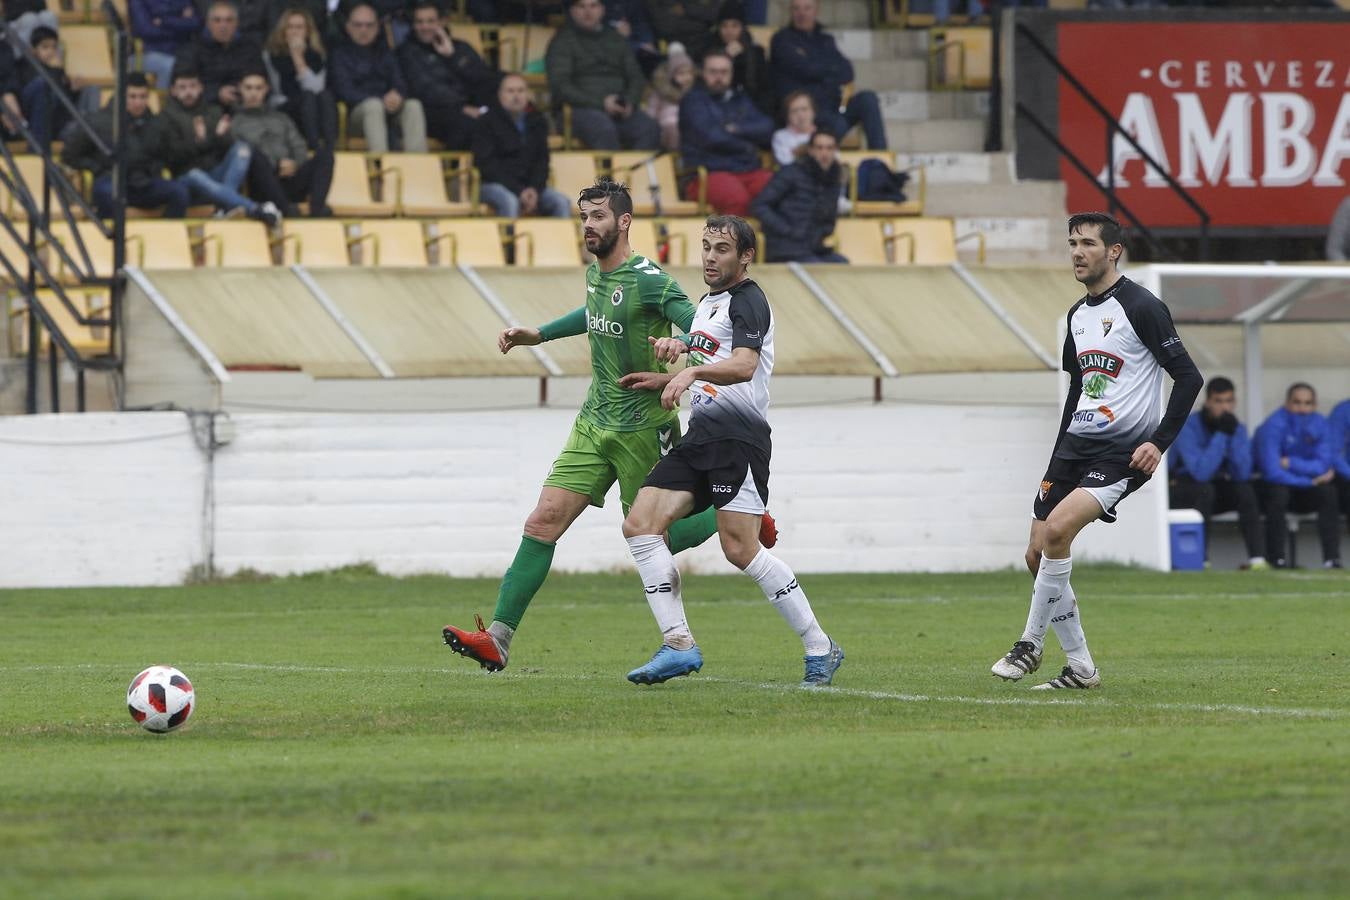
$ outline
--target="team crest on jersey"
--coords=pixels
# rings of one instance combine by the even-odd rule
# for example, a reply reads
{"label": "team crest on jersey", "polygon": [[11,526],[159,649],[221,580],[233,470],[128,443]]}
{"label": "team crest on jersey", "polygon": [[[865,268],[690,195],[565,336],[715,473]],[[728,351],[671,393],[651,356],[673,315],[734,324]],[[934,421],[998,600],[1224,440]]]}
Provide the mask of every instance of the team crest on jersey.
{"label": "team crest on jersey", "polygon": [[624,298],[623,289],[622,285],[619,285],[612,294],[610,299],[613,306],[617,306],[621,304]]}
{"label": "team crest on jersey", "polygon": [[1044,480],[1040,484],[1040,489],[1038,495],[1040,500],[1044,502],[1049,492],[1053,486],[1053,482]]}
{"label": "team crest on jersey", "polygon": [[1101,319],[1102,331],[1103,337],[1109,334],[1113,325],[1114,319],[1109,317]]}

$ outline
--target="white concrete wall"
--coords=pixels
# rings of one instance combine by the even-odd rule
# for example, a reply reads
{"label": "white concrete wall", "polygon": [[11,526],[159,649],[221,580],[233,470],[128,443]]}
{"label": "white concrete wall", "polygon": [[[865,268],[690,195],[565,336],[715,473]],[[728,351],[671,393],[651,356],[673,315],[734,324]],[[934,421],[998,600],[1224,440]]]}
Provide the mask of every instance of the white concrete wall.
{"label": "white concrete wall", "polygon": [[204,557],[206,458],[194,442],[188,418],[180,413],[89,413],[0,417],[0,587],[82,586],[179,584]]}
{"label": "white concrete wall", "polygon": [[[173,583],[203,558],[203,546],[213,538],[216,571],[299,572],[368,561],[391,573],[436,572],[498,576],[511,561],[523,521],[574,418],[569,410],[434,414],[251,414],[232,417],[232,442],[217,450],[214,463],[214,530],[202,512],[208,469],[181,413],[28,417],[0,420],[0,447],[7,479],[0,522],[0,585]],[[1020,565],[1034,492],[1043,472],[1059,413],[1050,405],[864,404],[782,408],[774,411],[775,445],[770,505],[782,532],[778,551],[797,571],[960,571]],[[1092,526],[1081,541],[1077,556],[1164,566],[1162,496],[1157,480],[1127,504],[1120,524]],[[630,570],[631,562],[620,534],[617,494],[604,509],[586,512],[560,544],[555,565],[562,570]],[[713,540],[681,558],[689,571],[730,571]]]}

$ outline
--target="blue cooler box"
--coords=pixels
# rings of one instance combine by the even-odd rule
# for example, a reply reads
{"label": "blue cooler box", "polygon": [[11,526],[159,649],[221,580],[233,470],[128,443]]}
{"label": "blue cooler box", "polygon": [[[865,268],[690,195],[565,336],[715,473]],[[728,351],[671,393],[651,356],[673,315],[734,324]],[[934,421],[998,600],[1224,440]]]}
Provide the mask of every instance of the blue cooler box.
{"label": "blue cooler box", "polygon": [[1205,538],[1203,518],[1199,511],[1191,509],[1169,509],[1169,524],[1172,570],[1203,570],[1205,557],[1204,548]]}

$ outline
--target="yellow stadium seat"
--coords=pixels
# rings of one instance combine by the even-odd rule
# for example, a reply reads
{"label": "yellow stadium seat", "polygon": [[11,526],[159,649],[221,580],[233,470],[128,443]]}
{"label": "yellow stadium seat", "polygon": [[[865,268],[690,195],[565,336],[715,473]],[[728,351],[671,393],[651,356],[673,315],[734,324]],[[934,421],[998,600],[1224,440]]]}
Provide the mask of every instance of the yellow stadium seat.
{"label": "yellow stadium seat", "polygon": [[[29,154],[13,156],[20,176],[32,196],[35,203],[40,209],[42,202],[43,165],[41,157]],[[27,212],[16,196],[12,195],[2,182],[0,184],[0,214],[14,220],[27,220]],[[0,168],[7,177],[14,178],[7,164],[0,162]],[[56,209],[55,191],[53,191],[53,215]]]}
{"label": "yellow stadium seat", "polygon": [[631,248],[634,252],[648,257],[653,260],[659,261],[661,240],[659,236],[656,222],[648,218],[635,218],[631,223],[629,235],[629,240]]}
{"label": "yellow stadium seat", "polygon": [[589,152],[553,152],[550,157],[550,185],[574,201],[583,188],[590,186],[595,182],[599,171],[595,155]]}
{"label": "yellow stadium seat", "polygon": [[397,214],[408,216],[439,216],[470,215],[474,213],[473,203],[467,199],[460,201],[452,200],[447,191],[446,162],[450,155],[427,153],[389,153],[378,156],[380,177],[383,184],[383,195],[386,200],[392,197]]}
{"label": "yellow stadium seat", "polygon": [[884,265],[888,263],[885,221],[876,219],[851,219],[841,218],[837,221],[833,239],[836,251],[848,258],[851,263],[859,265]]}
{"label": "yellow stadium seat", "polygon": [[[21,239],[16,241],[5,228],[0,227],[0,255],[7,259],[17,272],[21,280],[26,277],[28,262],[24,248],[24,239],[26,239],[26,225],[15,223]],[[8,285],[14,283],[7,268],[0,266],[0,284]]]}
{"label": "yellow stadium seat", "polygon": [[917,166],[910,170],[911,179],[906,185],[905,192],[907,199],[902,203],[859,200],[859,168],[865,160],[878,160],[894,172],[898,168],[896,153],[888,150],[840,150],[839,157],[847,179],[847,195],[852,206],[851,214],[857,216],[883,216],[922,215],[926,201],[927,184],[925,166]]}
{"label": "yellow stadium seat", "polygon": [[102,25],[70,25],[60,28],[60,38],[63,46],[66,72],[75,88],[96,85],[111,85],[115,78],[107,28]]}
{"label": "yellow stadium seat", "polygon": [[907,218],[888,222],[889,240],[893,245],[893,260],[895,264],[948,265],[956,261],[956,240],[953,220],[946,218]]}
{"label": "yellow stadium seat", "polygon": [[328,219],[291,219],[283,221],[281,238],[277,239],[282,248],[282,265],[298,264],[315,267],[345,267],[350,265],[349,240],[346,233],[346,227],[339,221]]}
{"label": "yellow stadium seat", "polygon": [[46,0],[46,9],[56,15],[57,20],[64,26],[74,23],[83,23],[87,21],[88,8],[93,0]]}
{"label": "yellow stadium seat", "polygon": [[269,267],[273,265],[273,258],[266,226],[262,222],[245,220],[209,220],[202,225],[202,244],[204,248],[206,264],[210,266],[238,268],[243,267]]}
{"label": "yellow stadium seat", "polygon": [[429,263],[427,241],[421,221],[407,220],[369,219],[359,222],[359,235],[354,242],[361,245],[361,264],[365,266],[396,267],[426,267]]}
{"label": "yellow stadium seat", "polygon": [[462,41],[470,45],[480,56],[484,56],[484,44],[481,27],[477,24],[469,22],[450,22],[448,26],[450,34],[453,39]]}
{"label": "yellow stadium seat", "polygon": [[497,42],[499,53],[498,68],[503,71],[542,75],[544,71],[544,61],[547,49],[558,29],[551,26],[541,25],[505,24],[497,29]]}
{"label": "yellow stadium seat", "polygon": [[[628,184],[633,201],[635,215],[656,215],[656,210],[651,191],[651,174],[655,174],[660,198],[661,216],[677,216],[698,215],[702,210],[699,202],[681,200],[673,157],[669,154],[662,155],[651,161],[650,166],[640,164],[651,158],[652,154],[645,151],[614,153],[611,158],[612,177],[617,181]],[[701,186],[700,195],[705,192]]]}
{"label": "yellow stadium seat", "polygon": [[187,224],[180,220],[139,219],[126,221],[127,242],[126,259],[128,264],[151,270],[178,269],[189,269],[194,267],[194,257]]}
{"label": "yellow stadium seat", "polygon": [[954,28],[935,28],[930,33],[930,89],[987,89],[991,78],[992,30],[986,27],[958,27]]}
{"label": "yellow stadium seat", "polygon": [[705,217],[662,219],[669,251],[667,257],[667,265],[685,265],[696,266],[701,265],[702,241],[706,221]]}
{"label": "yellow stadium seat", "polygon": [[439,264],[445,266],[462,264],[478,267],[498,267],[506,265],[504,249],[499,221],[491,219],[443,219],[434,223],[435,235],[431,243],[437,248]]}
{"label": "yellow stadium seat", "polygon": [[777,29],[771,25],[758,25],[753,24],[746,26],[752,43],[762,48],[765,52],[767,58],[770,50],[773,36]]}
{"label": "yellow stadium seat", "polygon": [[[52,289],[39,289],[36,294],[43,309],[54,322],[61,333],[82,356],[106,355],[112,352],[110,345],[110,331],[107,325],[82,325]],[[80,287],[70,286],[65,288],[66,297],[85,319],[107,317],[111,303],[109,288],[101,286]],[[11,334],[16,335],[15,348],[22,354],[27,354],[27,304],[11,307]],[[40,333],[39,353],[46,353],[50,347],[50,335],[44,328]]]}
{"label": "yellow stadium seat", "polygon": [[512,240],[516,251],[515,264],[519,266],[575,266],[582,262],[581,249],[577,224],[573,220],[552,218],[530,218],[515,220]]}
{"label": "yellow stadium seat", "polygon": [[[113,274],[113,248],[111,239],[103,235],[97,223],[89,221],[77,222],[78,233],[93,265],[92,276],[107,279]],[[76,244],[69,226],[62,221],[50,225],[51,237],[63,247],[79,269],[83,271],[85,266],[84,258]],[[63,283],[81,280],[79,275],[54,248],[48,248],[46,261],[49,268]]]}
{"label": "yellow stadium seat", "polygon": [[365,154],[341,152],[335,154],[334,172],[328,203],[337,216],[372,217],[393,215],[396,207],[391,196],[377,200],[372,191],[372,181]]}

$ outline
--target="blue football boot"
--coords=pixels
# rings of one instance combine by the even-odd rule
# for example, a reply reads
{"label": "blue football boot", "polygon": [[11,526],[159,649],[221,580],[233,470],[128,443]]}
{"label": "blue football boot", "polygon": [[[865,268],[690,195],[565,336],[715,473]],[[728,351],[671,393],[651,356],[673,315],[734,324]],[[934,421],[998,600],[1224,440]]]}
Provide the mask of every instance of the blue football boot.
{"label": "blue football boot", "polygon": [[805,674],[801,687],[817,687],[830,686],[833,676],[844,660],[845,655],[841,647],[831,638],[829,652],[818,656],[804,656]]}
{"label": "blue football boot", "polygon": [[627,679],[634,684],[660,684],[672,678],[684,676],[700,670],[703,664],[702,654],[697,645],[688,650],[679,650],[663,644],[646,664],[628,673]]}

